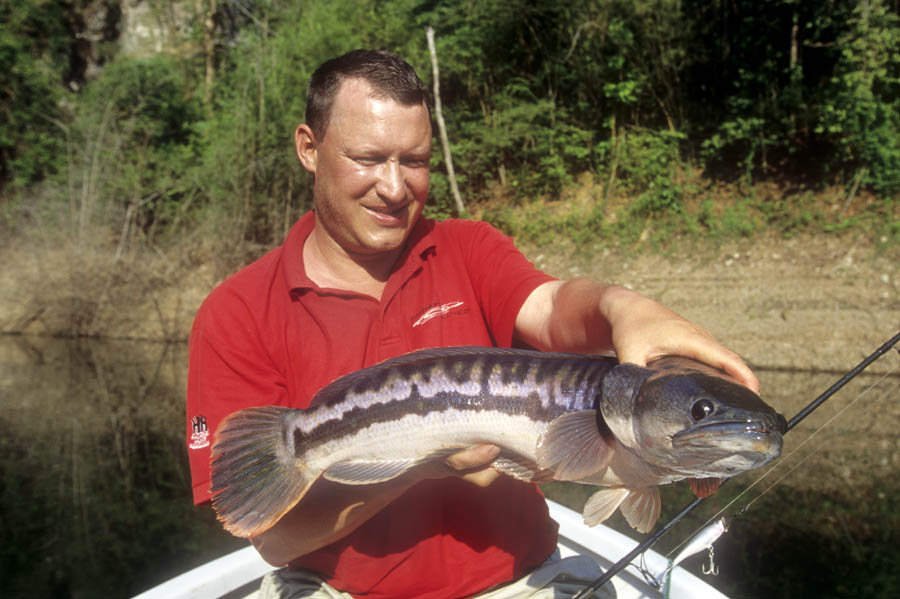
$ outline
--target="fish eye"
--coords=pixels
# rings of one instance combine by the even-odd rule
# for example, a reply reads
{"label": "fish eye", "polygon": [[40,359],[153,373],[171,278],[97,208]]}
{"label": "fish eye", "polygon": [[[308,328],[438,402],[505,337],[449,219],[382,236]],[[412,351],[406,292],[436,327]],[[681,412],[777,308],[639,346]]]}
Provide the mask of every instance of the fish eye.
{"label": "fish eye", "polygon": [[715,411],[715,407],[711,401],[705,398],[697,401],[691,406],[691,414],[694,420],[697,421],[701,420],[709,416]]}

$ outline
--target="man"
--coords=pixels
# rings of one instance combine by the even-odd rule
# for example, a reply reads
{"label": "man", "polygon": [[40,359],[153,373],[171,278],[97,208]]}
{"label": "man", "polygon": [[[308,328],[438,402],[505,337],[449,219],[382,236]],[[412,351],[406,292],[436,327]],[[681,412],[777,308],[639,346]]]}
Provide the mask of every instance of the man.
{"label": "man", "polygon": [[[209,500],[209,434],[229,412],[258,404],[306,408],[315,392],[338,376],[422,347],[461,345],[525,345],[544,350],[594,353],[615,350],[620,360],[641,364],[661,354],[684,354],[724,369],[753,389],[759,388],[755,377],[736,355],[720,346],[707,333],[654,302],[628,290],[584,280],[558,281],[536,270],[505,237],[484,223],[461,221],[434,222],[421,218],[428,191],[431,128],[426,89],[410,66],[397,56],[381,52],[355,51],[322,64],[310,80],[306,121],[294,133],[299,162],[314,175],[314,211],[299,219],[283,245],[227,280],[210,295],[198,314],[191,337],[187,416],[195,502]],[[536,487],[499,474],[489,467],[499,448],[483,444],[378,485],[348,486],[322,480],[273,527],[250,540],[268,562],[291,568],[265,583],[271,596],[307,596],[296,589],[319,588],[326,596],[431,597],[471,596],[519,580],[532,585],[555,549],[556,528]],[[552,590],[552,578],[571,578],[571,571],[541,579]]]}

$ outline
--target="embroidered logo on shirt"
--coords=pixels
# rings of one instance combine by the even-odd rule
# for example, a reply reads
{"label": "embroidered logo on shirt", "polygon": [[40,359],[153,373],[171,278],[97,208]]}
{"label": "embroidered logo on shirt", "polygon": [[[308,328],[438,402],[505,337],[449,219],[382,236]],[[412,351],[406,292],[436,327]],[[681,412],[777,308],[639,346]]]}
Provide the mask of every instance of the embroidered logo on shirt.
{"label": "embroidered logo on shirt", "polygon": [[209,433],[206,416],[198,415],[191,419],[192,432],[189,447],[191,449],[200,449],[209,446]]}
{"label": "embroidered logo on shirt", "polygon": [[411,326],[416,327],[424,324],[435,317],[446,315],[453,310],[463,306],[463,301],[454,301],[427,309]]}

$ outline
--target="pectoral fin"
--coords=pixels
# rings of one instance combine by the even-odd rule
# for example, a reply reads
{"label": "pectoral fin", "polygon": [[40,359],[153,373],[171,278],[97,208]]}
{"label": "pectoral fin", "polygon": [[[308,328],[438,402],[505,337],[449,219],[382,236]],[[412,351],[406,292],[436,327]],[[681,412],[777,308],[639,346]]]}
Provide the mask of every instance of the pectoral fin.
{"label": "pectoral fin", "polygon": [[585,410],[565,414],[553,420],[539,436],[536,449],[537,464],[542,469],[550,469],[554,471],[554,479],[559,480],[574,481],[598,473],[607,467],[614,454],[613,443],[601,435],[596,422],[597,415],[596,410]]}
{"label": "pectoral fin", "polygon": [[659,517],[661,506],[661,500],[658,487],[654,486],[631,490],[627,498],[621,504],[621,511],[630,525],[641,533],[647,533],[651,531]]}
{"label": "pectoral fin", "polygon": [[[390,480],[417,466],[429,461],[443,458],[461,450],[461,447],[443,449],[420,458],[384,459],[359,459],[342,461],[329,466],[322,475],[326,479],[343,484],[356,485],[372,484]],[[532,461],[513,454],[501,453],[501,455],[491,463],[492,467],[517,479],[532,482],[540,482],[552,479],[552,473],[542,470]]]}
{"label": "pectoral fin", "polygon": [[351,460],[339,462],[330,466],[322,475],[326,479],[343,484],[356,485],[373,484],[393,479],[418,464],[421,460],[413,459],[398,459],[396,460]]}
{"label": "pectoral fin", "polygon": [[691,489],[697,497],[704,498],[709,496],[716,492],[722,483],[722,479],[718,478],[702,478],[700,479],[690,479],[689,484]]}

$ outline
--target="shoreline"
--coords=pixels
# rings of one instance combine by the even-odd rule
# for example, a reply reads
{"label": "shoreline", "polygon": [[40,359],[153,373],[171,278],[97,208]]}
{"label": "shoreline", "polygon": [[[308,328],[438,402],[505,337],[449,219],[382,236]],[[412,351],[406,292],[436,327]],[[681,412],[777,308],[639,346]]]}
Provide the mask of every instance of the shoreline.
{"label": "shoreline", "polygon": [[[874,243],[840,237],[806,236],[787,240],[758,238],[725,244],[673,247],[665,257],[658,252],[599,248],[587,255],[568,248],[522,248],[540,269],[560,278],[584,276],[629,287],[655,299],[704,328],[758,369],[845,372],[900,329],[900,248],[879,249]],[[79,255],[65,247],[24,243],[0,248],[0,258],[6,266],[0,276],[0,334],[11,335],[95,338],[155,342],[186,342],[197,309],[210,291],[231,272],[211,259],[191,264],[178,247],[112,262],[101,251],[84,251]]]}

